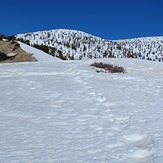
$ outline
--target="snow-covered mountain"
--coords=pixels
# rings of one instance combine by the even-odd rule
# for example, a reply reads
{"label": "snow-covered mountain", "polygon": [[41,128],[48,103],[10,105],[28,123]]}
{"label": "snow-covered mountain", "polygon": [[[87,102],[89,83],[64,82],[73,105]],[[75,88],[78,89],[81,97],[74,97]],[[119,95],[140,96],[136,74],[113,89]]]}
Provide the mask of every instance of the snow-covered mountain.
{"label": "snow-covered mountain", "polygon": [[[1,82],[0,93],[0,163],[38,163],[42,162],[53,163],[58,163],[62,162],[71,163],[85,162],[94,163],[161,163],[163,159],[163,117],[162,119],[163,111],[163,63],[151,62],[143,60],[129,59],[115,59],[115,58],[78,61],[68,61],[64,62],[28,45],[18,42],[21,48],[35,57],[39,62],[21,63],[14,63],[0,64],[0,80]],[[80,32],[72,31],[59,30],[50,32],[49,37],[51,41],[46,40],[47,31],[30,34],[18,35],[26,41],[29,39],[32,45],[37,44],[41,45],[40,47],[45,48],[42,44],[50,46],[49,50],[54,52],[54,55],[61,55],[67,59],[79,59],[103,57],[136,57],[129,55],[129,50],[135,54],[144,49],[142,57],[146,55],[153,60],[153,56],[162,56],[162,37],[152,38],[146,38],[116,41],[109,41]],[[125,67],[126,73],[97,73],[96,69],[91,66],[96,61]],[[155,60],[159,61],[159,57]],[[151,51],[146,50],[151,48]]]}
{"label": "snow-covered mountain", "polygon": [[61,29],[57,30],[42,31],[30,33],[19,34],[15,37],[21,41],[25,41],[31,45],[38,47],[38,44],[42,49],[44,48],[49,53],[54,56],[57,56],[63,59],[77,59],[100,58],[136,58],[162,62],[163,60],[163,37],[152,37],[140,38],[124,40],[108,40],[104,39],[82,32],[74,30],[66,30]]}

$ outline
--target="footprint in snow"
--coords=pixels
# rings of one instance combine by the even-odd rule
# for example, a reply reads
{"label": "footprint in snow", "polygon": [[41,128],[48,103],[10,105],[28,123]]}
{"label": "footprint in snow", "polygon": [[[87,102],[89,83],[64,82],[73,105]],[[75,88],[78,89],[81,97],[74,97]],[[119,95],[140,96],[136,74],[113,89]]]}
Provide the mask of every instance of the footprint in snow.
{"label": "footprint in snow", "polygon": [[151,146],[153,145],[152,141],[150,137],[151,136],[149,136],[145,134],[131,134],[133,135],[128,135],[124,136],[124,139],[127,141],[140,148],[142,147]]}
{"label": "footprint in snow", "polygon": [[75,80],[80,81],[84,81],[85,79],[85,78],[77,75],[73,78],[75,78]]}
{"label": "footprint in snow", "polygon": [[121,116],[123,117],[115,117],[114,120],[115,123],[121,125],[127,124],[129,120],[129,117],[125,116]]}
{"label": "footprint in snow", "polygon": [[153,163],[153,159],[155,154],[155,151],[150,150],[152,151],[150,151],[143,149],[139,150],[138,150],[134,152],[127,155],[127,157],[131,160],[132,160],[133,163],[135,162],[136,163]]}
{"label": "footprint in snow", "polygon": [[86,87],[89,89],[89,93],[87,93],[91,96],[96,96],[96,92],[90,87]]}
{"label": "footprint in snow", "polygon": [[78,83],[82,83],[82,81],[81,77],[77,76],[74,77],[74,78]]}
{"label": "footprint in snow", "polygon": [[153,163],[153,161],[155,154],[156,151],[155,150],[153,147],[153,142],[149,135],[143,134],[134,134],[130,135],[127,135],[123,137],[124,139],[134,145],[139,149],[133,152],[128,154],[127,157],[131,160],[133,161],[131,162],[144,163]]}
{"label": "footprint in snow", "polygon": [[115,106],[115,103],[111,102],[105,102],[104,101],[103,106],[107,107],[111,108],[109,107]]}
{"label": "footprint in snow", "polygon": [[102,103],[102,102],[106,101],[106,97],[102,96],[98,96],[100,97],[97,97],[97,101]]}

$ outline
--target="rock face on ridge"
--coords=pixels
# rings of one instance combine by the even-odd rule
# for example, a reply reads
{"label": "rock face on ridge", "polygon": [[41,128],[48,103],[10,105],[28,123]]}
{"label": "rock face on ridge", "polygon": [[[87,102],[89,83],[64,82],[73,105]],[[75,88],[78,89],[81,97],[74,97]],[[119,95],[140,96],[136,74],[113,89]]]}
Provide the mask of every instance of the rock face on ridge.
{"label": "rock face on ridge", "polygon": [[14,41],[10,41],[6,40],[5,41],[1,40],[0,43],[0,62],[3,63],[19,62],[31,62],[36,61],[36,59],[32,57],[33,56],[29,54],[22,49],[21,48],[18,43]]}

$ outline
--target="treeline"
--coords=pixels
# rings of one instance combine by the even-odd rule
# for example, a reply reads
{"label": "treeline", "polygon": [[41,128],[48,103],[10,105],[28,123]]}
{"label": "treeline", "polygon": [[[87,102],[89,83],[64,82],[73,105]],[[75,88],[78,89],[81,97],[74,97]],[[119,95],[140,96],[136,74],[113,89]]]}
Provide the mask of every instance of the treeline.
{"label": "treeline", "polygon": [[30,41],[29,40],[25,40],[22,38],[17,38],[17,41],[19,41],[28,45],[30,45]]}
{"label": "treeline", "polygon": [[30,44],[30,41],[29,40],[25,40],[22,38],[18,38],[17,41],[19,41],[33,47],[43,51],[46,53],[48,53],[48,54],[53,56],[56,57],[57,57],[63,60],[71,60],[69,59],[73,60],[74,58],[66,56],[64,56],[61,50],[57,50],[57,48],[48,46],[46,45],[40,44],[42,45],[34,44]]}
{"label": "treeline", "polygon": [[[163,62],[163,37],[162,39],[158,38],[152,38],[124,40],[115,41],[102,39],[91,35],[80,32],[75,31],[61,30],[54,31],[46,32],[46,31],[34,33],[29,33],[22,35],[16,37],[23,38],[21,41],[29,45],[30,44],[34,44],[30,46],[33,46],[53,56],[56,56],[62,59],[71,60],[75,59],[76,60],[97,58],[132,58],[145,59],[147,60]],[[39,46],[38,43],[43,43]]]}
{"label": "treeline", "polygon": [[5,39],[10,40],[8,41],[16,40],[16,38],[13,34],[13,36],[6,36],[2,34],[0,34],[0,40]]}

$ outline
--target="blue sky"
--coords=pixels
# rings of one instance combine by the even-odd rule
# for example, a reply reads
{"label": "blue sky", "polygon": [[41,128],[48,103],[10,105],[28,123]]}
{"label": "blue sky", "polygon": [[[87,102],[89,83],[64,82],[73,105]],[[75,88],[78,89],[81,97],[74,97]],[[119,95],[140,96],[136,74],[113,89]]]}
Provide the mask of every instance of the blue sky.
{"label": "blue sky", "polygon": [[45,0],[7,0],[5,1],[1,1],[1,18],[0,33],[7,35],[44,30],[57,29],[74,29],[86,32],[103,38],[110,39],[122,39],[139,37],[150,36],[163,36],[163,0]]}

